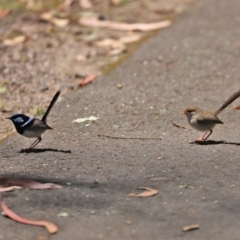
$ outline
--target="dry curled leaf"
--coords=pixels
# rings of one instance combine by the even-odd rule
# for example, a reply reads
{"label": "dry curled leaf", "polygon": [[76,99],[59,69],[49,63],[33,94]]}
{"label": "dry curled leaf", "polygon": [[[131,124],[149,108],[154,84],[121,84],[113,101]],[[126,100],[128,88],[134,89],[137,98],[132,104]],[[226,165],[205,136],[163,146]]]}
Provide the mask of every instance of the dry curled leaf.
{"label": "dry curled leaf", "polygon": [[9,187],[17,187],[31,189],[41,189],[58,188],[62,188],[62,186],[57,184],[49,183],[40,183],[32,180],[24,179],[6,178],[0,178],[0,187],[4,188]]}
{"label": "dry curled leaf", "polygon": [[58,217],[68,217],[70,215],[66,212],[62,212],[58,214]]}
{"label": "dry curled leaf", "polygon": [[57,232],[58,230],[57,226],[54,224],[50,222],[46,221],[36,221],[27,219],[22,217],[18,215],[8,208],[2,200],[1,198],[0,203],[1,207],[3,211],[7,216],[13,220],[21,223],[30,225],[39,226],[45,227],[50,234],[53,234]]}
{"label": "dry curled leaf", "polygon": [[64,16],[58,16],[61,14],[56,13],[49,11],[51,12],[46,12],[42,14],[41,14],[40,18],[45,21],[53,23],[55,26],[60,27],[64,27],[68,25],[70,21],[66,16],[62,17]]}
{"label": "dry curled leaf", "polygon": [[29,36],[28,36],[19,30],[13,30],[9,31],[9,32],[4,35],[6,36],[4,36],[2,41],[5,46],[13,46],[26,42],[28,39],[29,41]]}
{"label": "dry curled leaf", "polygon": [[104,47],[108,49],[110,54],[113,55],[121,54],[127,50],[127,48],[126,44],[129,43],[135,42],[140,40],[141,38],[142,37],[138,34],[130,34],[132,35],[122,37],[118,39],[108,38],[105,39],[100,41],[97,41],[93,44],[96,46],[100,47]]}
{"label": "dry curled leaf", "polygon": [[79,118],[72,121],[72,123],[76,122],[77,123],[82,123],[88,121],[97,121],[98,119],[98,117],[92,116],[84,118]]}
{"label": "dry curled leaf", "polygon": [[123,43],[130,43],[138,41],[141,39],[141,35],[139,34],[130,34],[130,35],[119,38],[119,41]]}
{"label": "dry curled leaf", "polygon": [[83,86],[88,84],[92,82],[96,79],[96,76],[93,74],[89,74],[87,75],[82,79],[80,80],[78,84],[79,86]]}
{"label": "dry curled leaf", "polygon": [[182,228],[182,231],[186,232],[189,231],[199,229],[200,225],[199,227],[199,224],[195,224],[191,225],[185,226]]}
{"label": "dry curled leaf", "polygon": [[21,187],[17,186],[11,186],[9,187],[0,187],[0,192],[6,192],[11,191],[15,189],[21,189]]}
{"label": "dry curled leaf", "polygon": [[159,22],[151,23],[133,23],[133,24],[117,22],[109,21],[104,21],[94,18],[80,18],[78,22],[82,25],[84,26],[91,27],[99,27],[112,29],[126,31],[151,31],[163,28],[170,26],[172,22],[169,20]]}
{"label": "dry curled leaf", "polygon": [[137,189],[145,190],[145,191],[139,194],[133,193],[128,194],[129,197],[150,197],[155,195],[158,194],[159,191],[157,190],[146,187],[138,187]]}
{"label": "dry curled leaf", "polygon": [[104,47],[108,49],[110,54],[113,55],[117,55],[122,53],[126,51],[127,49],[125,44],[119,40],[115,39],[108,38],[104,39],[105,40],[95,42],[95,45],[99,47]]}
{"label": "dry curled leaf", "polygon": [[92,4],[90,0],[79,0],[79,4],[81,8],[85,9],[89,9],[92,8]]}

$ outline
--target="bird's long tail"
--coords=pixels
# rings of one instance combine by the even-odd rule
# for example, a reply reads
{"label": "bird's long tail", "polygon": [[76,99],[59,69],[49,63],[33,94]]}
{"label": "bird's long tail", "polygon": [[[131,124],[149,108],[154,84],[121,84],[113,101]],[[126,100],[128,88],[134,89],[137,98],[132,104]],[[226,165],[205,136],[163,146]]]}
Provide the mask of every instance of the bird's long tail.
{"label": "bird's long tail", "polygon": [[48,107],[43,117],[42,116],[42,120],[45,124],[47,121],[47,117],[52,108],[57,100],[61,92],[61,90],[57,91],[52,100],[51,101],[51,102]]}
{"label": "bird's long tail", "polygon": [[228,100],[213,114],[216,116],[221,112],[229,105],[235,100],[239,97],[240,97],[240,90],[238,90],[238,91],[234,93],[234,94],[230,96]]}

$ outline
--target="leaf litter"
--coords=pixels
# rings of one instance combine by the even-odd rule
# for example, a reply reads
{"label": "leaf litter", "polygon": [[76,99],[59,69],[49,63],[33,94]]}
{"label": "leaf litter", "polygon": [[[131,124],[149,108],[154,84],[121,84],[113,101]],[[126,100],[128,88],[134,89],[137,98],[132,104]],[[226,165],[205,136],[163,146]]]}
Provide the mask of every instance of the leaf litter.
{"label": "leaf litter", "polygon": [[54,11],[50,11],[48,12],[42,13],[40,17],[43,20],[47,22],[49,22],[53,24],[58,27],[66,27],[70,22],[71,21],[67,18],[66,14],[62,14],[59,12]]}
{"label": "leaf litter", "polygon": [[93,74],[89,74],[87,75],[80,80],[78,84],[78,86],[82,87],[83,86],[84,86],[92,82],[96,79],[96,76]]}
{"label": "leaf litter", "polygon": [[66,212],[62,212],[58,214],[58,217],[68,217],[70,215]]}
{"label": "leaf litter", "polygon": [[144,190],[146,190],[139,194],[133,193],[128,194],[129,197],[149,197],[157,195],[159,192],[160,191],[151,188],[145,187],[139,187],[136,189]]}
{"label": "leaf litter", "polygon": [[0,199],[0,204],[3,211],[5,215],[9,217],[11,219],[17,222],[24,224],[32,225],[37,226],[45,227],[50,234],[53,234],[57,232],[58,231],[58,227],[54,224],[52,222],[46,221],[40,221],[30,220],[22,217],[13,212],[12,210],[8,208],[6,204],[4,203],[2,199]]}
{"label": "leaf litter", "polygon": [[183,231],[185,232],[199,229],[200,227],[200,225],[198,224],[191,224],[193,225],[188,225],[183,227],[182,230]]}
{"label": "leaf litter", "polygon": [[6,33],[3,37],[2,43],[6,46],[13,46],[21,44],[29,40],[30,38],[30,37],[21,31],[16,29],[13,29]]}
{"label": "leaf litter", "polygon": [[100,118],[94,116],[90,116],[90,117],[83,118],[79,118],[72,121],[72,123],[76,122],[77,123],[82,123],[88,121],[96,121]]}
{"label": "leaf litter", "polygon": [[11,191],[15,189],[20,189],[23,187],[17,186],[11,186],[9,187],[0,187],[0,192],[6,192]]}
{"label": "leaf litter", "polygon": [[98,47],[102,47],[107,49],[110,55],[117,55],[123,53],[127,51],[127,44],[139,41],[141,38],[142,37],[138,34],[129,34],[129,35],[116,39],[110,38],[106,38],[100,41],[97,41],[93,44]]}
{"label": "leaf litter", "polygon": [[[24,188],[29,189],[39,189],[37,190],[44,189],[57,189],[62,188],[62,186],[57,184],[49,183],[40,183],[33,180],[23,179],[7,178],[1,177],[0,180],[0,192],[6,192],[11,191],[16,189],[20,189]],[[56,225],[50,222],[46,221],[36,221],[27,219],[22,217],[18,215],[8,208],[2,200],[1,196],[0,199],[0,204],[3,211],[8,217],[18,222],[25,224],[45,227],[50,234],[55,234],[58,230],[58,229]]]}
{"label": "leaf litter", "polygon": [[98,27],[111,29],[115,30],[128,31],[144,31],[144,32],[148,31],[152,31],[156,30],[170,26],[172,22],[169,20],[162,21],[158,22],[148,23],[126,23],[111,21],[106,21],[100,20],[96,18],[89,18],[83,17],[85,18],[81,18],[78,20],[79,24],[88,27]]}
{"label": "leaf litter", "polygon": [[0,178],[0,190],[2,193],[5,189],[5,191],[10,191],[16,189],[24,188],[29,189],[34,189],[38,190],[45,189],[57,189],[62,188],[62,186],[57,184],[51,183],[40,183],[33,180],[24,179],[8,178],[2,178],[4,177]]}

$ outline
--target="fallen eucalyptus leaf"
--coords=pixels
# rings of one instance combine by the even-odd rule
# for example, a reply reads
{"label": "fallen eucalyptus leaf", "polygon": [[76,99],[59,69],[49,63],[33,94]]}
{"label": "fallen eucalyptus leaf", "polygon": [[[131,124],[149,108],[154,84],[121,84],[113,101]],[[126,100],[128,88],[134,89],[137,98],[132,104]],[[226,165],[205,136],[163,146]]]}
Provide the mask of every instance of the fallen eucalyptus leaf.
{"label": "fallen eucalyptus leaf", "polygon": [[90,117],[83,118],[79,118],[74,120],[73,121],[72,123],[76,122],[77,123],[82,123],[88,121],[96,121],[100,118],[94,116],[90,116]]}
{"label": "fallen eucalyptus leaf", "polygon": [[15,189],[21,189],[21,187],[17,186],[12,186],[8,187],[2,187],[4,188],[0,187],[0,192],[6,192],[11,191]]}
{"label": "fallen eucalyptus leaf", "polygon": [[54,224],[50,222],[46,221],[36,221],[27,219],[22,217],[18,215],[8,208],[2,200],[1,198],[0,203],[1,207],[3,211],[7,216],[13,220],[21,223],[30,225],[39,226],[45,227],[50,234],[53,234],[57,232],[58,231],[58,227]]}
{"label": "fallen eucalyptus leaf", "polygon": [[182,231],[186,232],[189,231],[199,229],[200,225],[199,227],[199,224],[195,224],[191,225],[185,226],[182,228]]}
{"label": "fallen eucalyptus leaf", "polygon": [[151,31],[163,28],[170,26],[172,22],[169,20],[151,23],[133,23],[133,24],[117,22],[109,21],[103,21],[96,18],[80,18],[78,22],[82,25],[84,26],[91,27],[99,27],[111,29],[126,31]]}
{"label": "fallen eucalyptus leaf", "polygon": [[11,186],[17,187],[31,189],[41,189],[58,188],[62,188],[62,186],[57,184],[49,183],[40,183],[32,180],[24,179],[6,178],[0,178],[0,187],[4,188],[5,187],[13,187]]}
{"label": "fallen eucalyptus leaf", "polygon": [[140,189],[145,190],[145,191],[139,194],[133,193],[128,194],[129,197],[150,197],[155,195],[158,194],[159,191],[157,190],[146,187],[139,187],[136,189]]}
{"label": "fallen eucalyptus leaf", "polygon": [[66,217],[70,215],[66,212],[62,212],[58,214],[58,217]]}
{"label": "fallen eucalyptus leaf", "polygon": [[29,36],[28,36],[22,32],[18,30],[12,30],[6,34],[5,35],[3,38],[3,41],[2,41],[5,46],[13,46],[26,42],[29,38]]}
{"label": "fallen eucalyptus leaf", "polygon": [[96,79],[96,76],[93,74],[89,74],[87,75],[82,79],[79,81],[78,85],[80,86],[84,86],[92,82]]}
{"label": "fallen eucalyptus leaf", "polygon": [[70,21],[65,15],[65,17],[59,16],[57,16],[61,14],[53,11],[49,11],[51,12],[46,12],[41,14],[40,18],[45,21],[53,23],[55,26],[60,27],[64,27],[68,25]]}

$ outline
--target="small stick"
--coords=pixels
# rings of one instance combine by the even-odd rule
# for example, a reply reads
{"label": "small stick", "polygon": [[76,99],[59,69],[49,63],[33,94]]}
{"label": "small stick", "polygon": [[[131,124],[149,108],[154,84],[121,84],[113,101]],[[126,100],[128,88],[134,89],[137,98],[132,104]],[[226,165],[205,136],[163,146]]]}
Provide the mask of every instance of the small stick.
{"label": "small stick", "polygon": [[187,127],[182,126],[177,123],[173,121],[172,124],[174,126],[179,128],[188,129]]}

